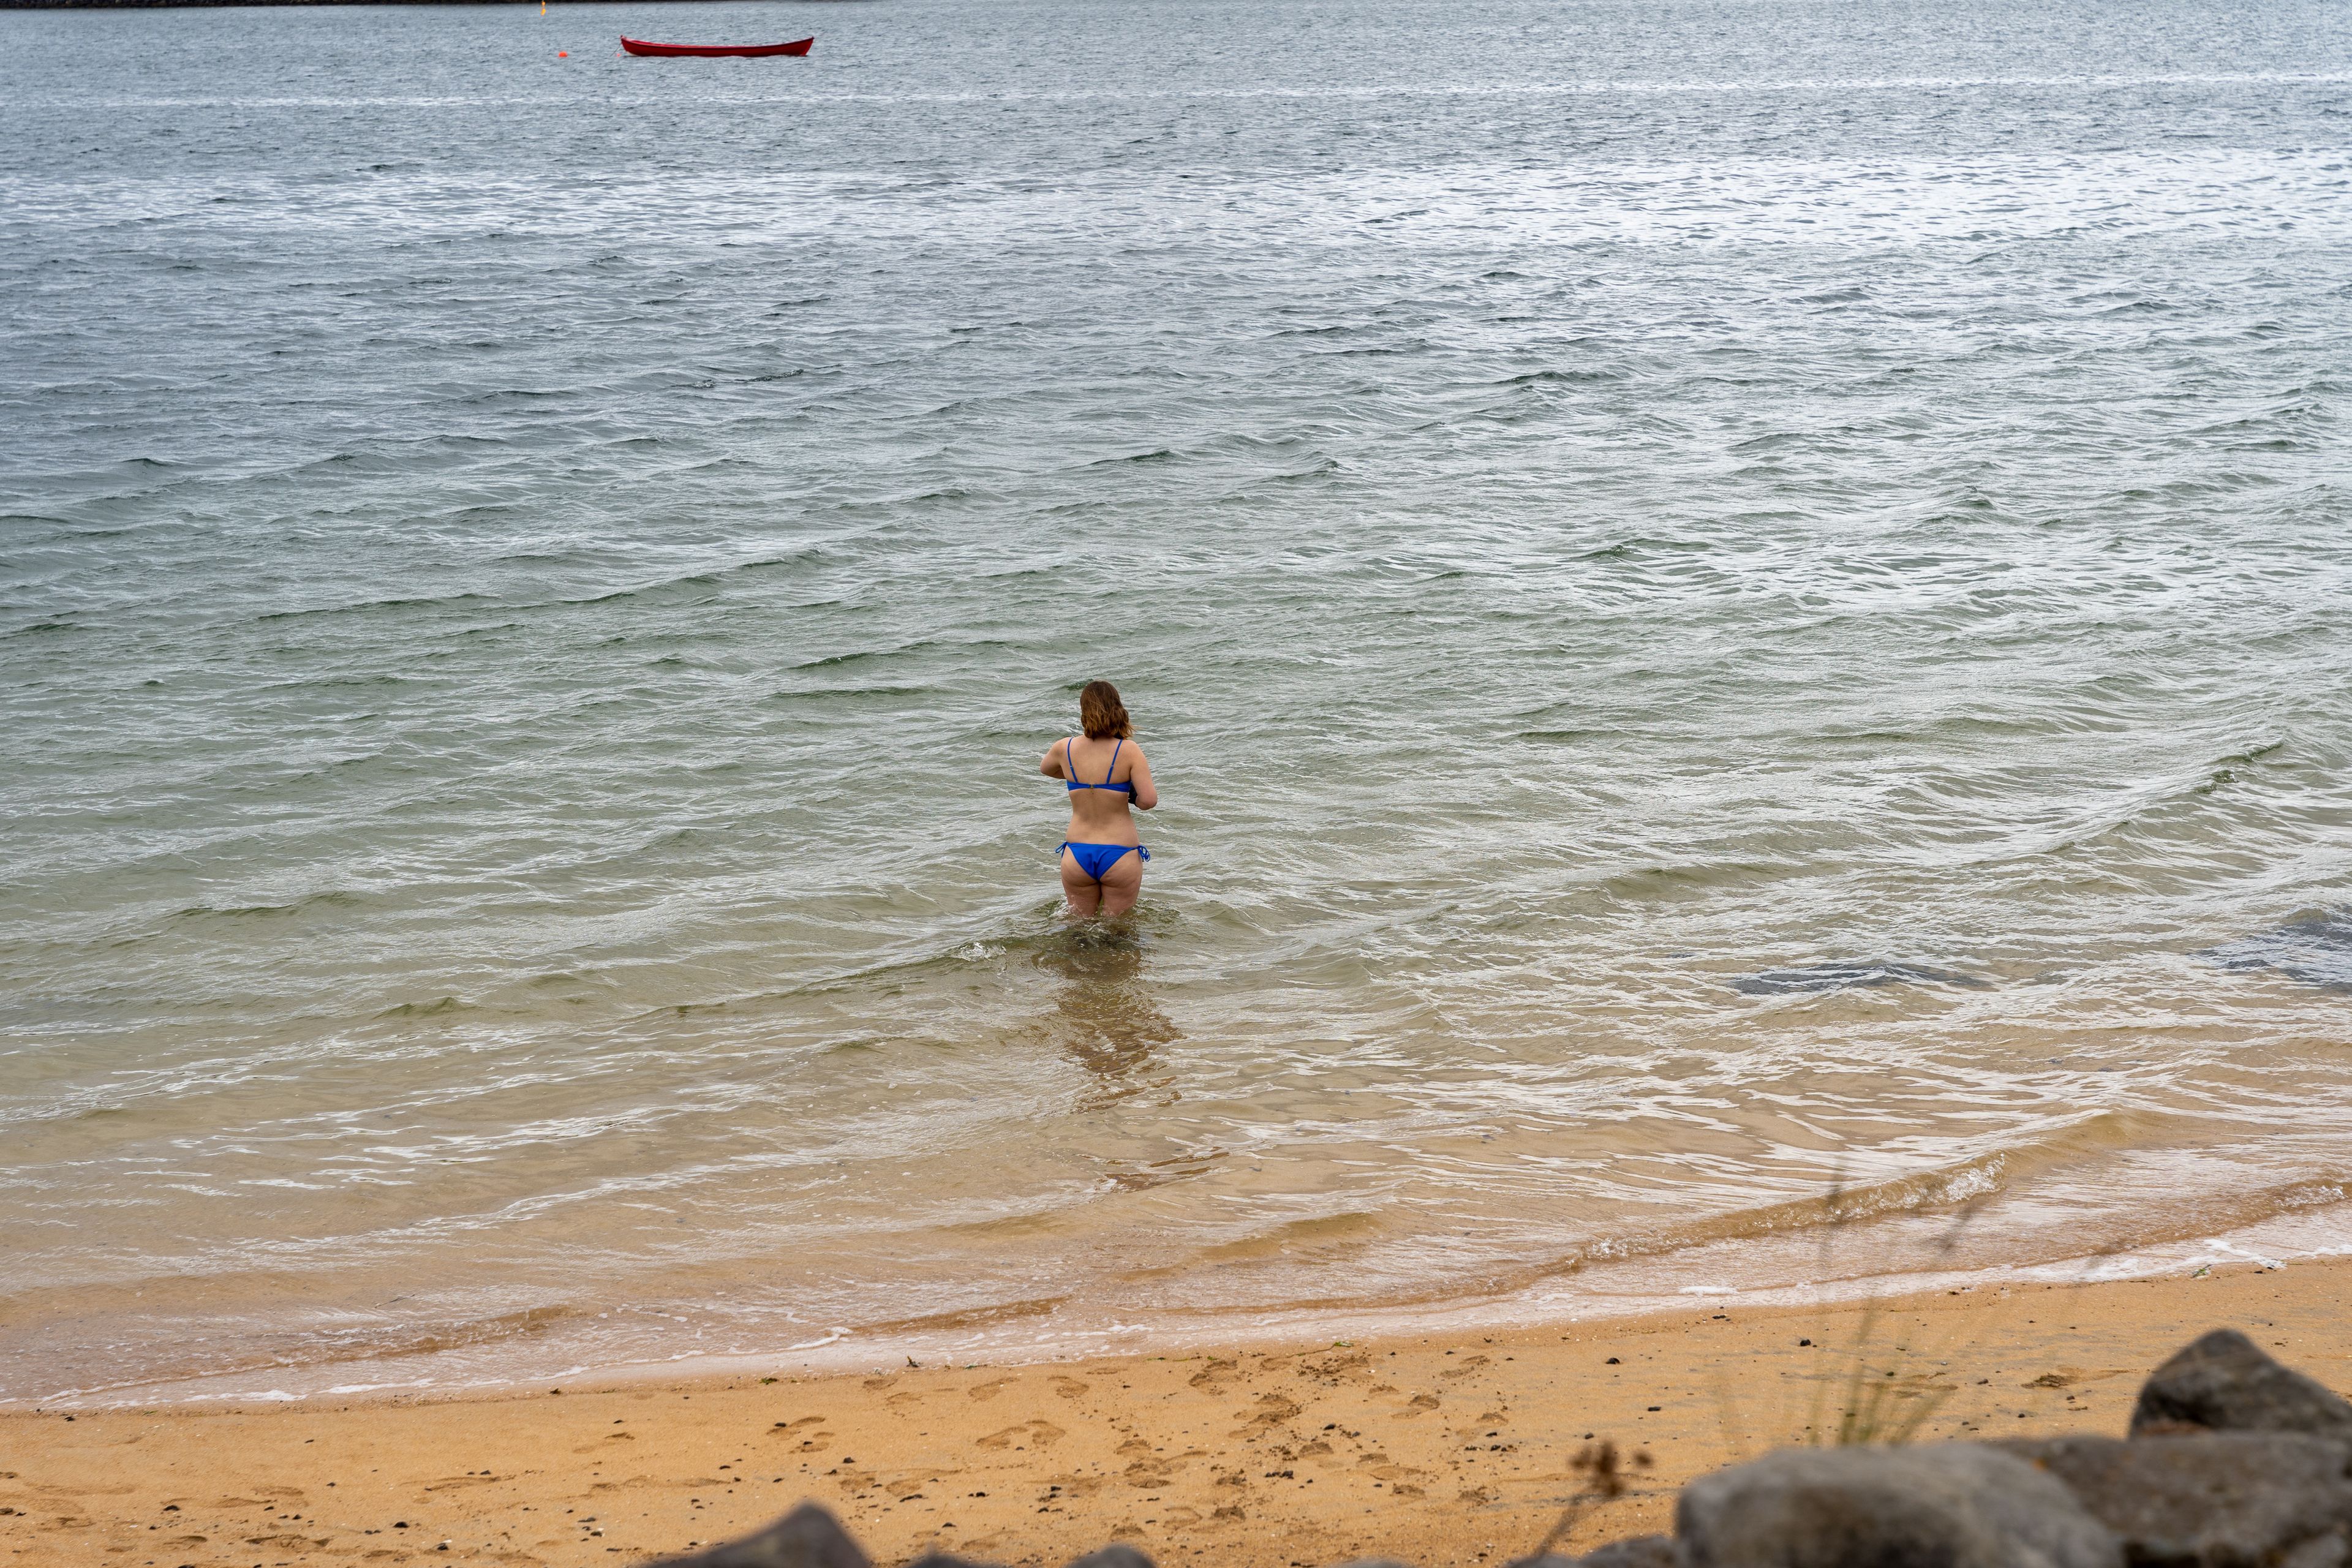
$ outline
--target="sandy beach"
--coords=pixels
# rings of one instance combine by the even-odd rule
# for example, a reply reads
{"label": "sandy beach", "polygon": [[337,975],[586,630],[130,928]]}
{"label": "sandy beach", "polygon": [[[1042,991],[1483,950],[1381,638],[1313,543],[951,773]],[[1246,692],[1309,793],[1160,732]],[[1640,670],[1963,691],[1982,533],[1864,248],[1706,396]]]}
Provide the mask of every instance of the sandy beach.
{"label": "sandy beach", "polygon": [[808,1498],[835,1510],[880,1563],[941,1547],[1011,1563],[1057,1563],[1113,1538],[1136,1542],[1160,1561],[1288,1568],[1379,1553],[1433,1566],[1501,1563],[1533,1550],[1588,1483],[1576,1460],[1589,1444],[1612,1439],[1636,1467],[1626,1496],[1580,1508],[1565,1540],[1575,1547],[1666,1525],[1675,1489],[1696,1474],[1803,1436],[1810,1419],[1830,1420],[1858,1361],[1940,1401],[1917,1437],[2122,1431],[2143,1373],[2201,1330],[2235,1324],[2280,1358],[2339,1388],[2352,1387],[2352,1335],[2343,1306],[2352,1263],[2067,1286],[1977,1289],[1839,1310],[1755,1310],[1713,1301],[1678,1316],[1398,1341],[1234,1347],[1228,1353],[1013,1366],[909,1367],[857,1374],[551,1388],[467,1400],[0,1416],[0,1549],[12,1563],[227,1565],[453,1561],[520,1564],[625,1563],[742,1533]]}

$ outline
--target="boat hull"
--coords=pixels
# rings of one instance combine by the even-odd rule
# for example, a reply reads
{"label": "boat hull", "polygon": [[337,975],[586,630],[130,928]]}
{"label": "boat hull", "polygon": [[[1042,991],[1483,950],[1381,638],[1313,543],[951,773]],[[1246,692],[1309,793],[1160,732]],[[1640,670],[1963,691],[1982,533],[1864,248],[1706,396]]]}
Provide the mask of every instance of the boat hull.
{"label": "boat hull", "polygon": [[630,55],[656,58],[755,58],[807,56],[813,45],[814,37],[781,44],[759,46],[711,46],[665,44],[630,38],[625,36],[620,39],[624,49]]}

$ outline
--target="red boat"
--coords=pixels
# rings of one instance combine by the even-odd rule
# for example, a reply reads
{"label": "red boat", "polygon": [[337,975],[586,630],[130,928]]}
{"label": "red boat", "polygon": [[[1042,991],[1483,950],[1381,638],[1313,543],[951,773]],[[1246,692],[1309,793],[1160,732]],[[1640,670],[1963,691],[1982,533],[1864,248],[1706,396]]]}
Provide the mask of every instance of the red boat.
{"label": "red boat", "polygon": [[728,58],[801,57],[809,54],[814,37],[781,44],[757,46],[715,46],[665,44],[635,39],[623,36],[620,41],[625,52],[635,56],[670,58]]}

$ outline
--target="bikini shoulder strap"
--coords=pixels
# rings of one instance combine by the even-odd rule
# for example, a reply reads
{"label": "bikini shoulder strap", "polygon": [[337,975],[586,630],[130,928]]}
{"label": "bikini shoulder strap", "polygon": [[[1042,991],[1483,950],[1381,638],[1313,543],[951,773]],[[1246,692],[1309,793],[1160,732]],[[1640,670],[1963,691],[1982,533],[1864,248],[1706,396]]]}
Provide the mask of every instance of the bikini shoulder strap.
{"label": "bikini shoulder strap", "polygon": [[1115,742],[1114,751],[1107,769],[1104,784],[1109,786],[1114,781],[1117,757],[1123,743],[1123,739]]}

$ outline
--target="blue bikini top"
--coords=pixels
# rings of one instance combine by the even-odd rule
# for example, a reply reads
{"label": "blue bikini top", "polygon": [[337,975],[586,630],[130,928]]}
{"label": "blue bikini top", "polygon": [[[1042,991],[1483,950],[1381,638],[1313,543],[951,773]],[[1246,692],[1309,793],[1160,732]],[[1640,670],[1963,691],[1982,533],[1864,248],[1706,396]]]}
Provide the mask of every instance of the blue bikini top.
{"label": "blue bikini top", "polygon": [[1115,772],[1117,756],[1123,744],[1123,739],[1115,744],[1105,782],[1098,784],[1083,783],[1075,779],[1075,767],[1071,751],[1075,741],[1066,740],[1065,761],[1067,791],[1074,792],[1083,789],[1108,790],[1124,793],[1132,797],[1134,794],[1133,783],[1109,783],[1109,774]]}

